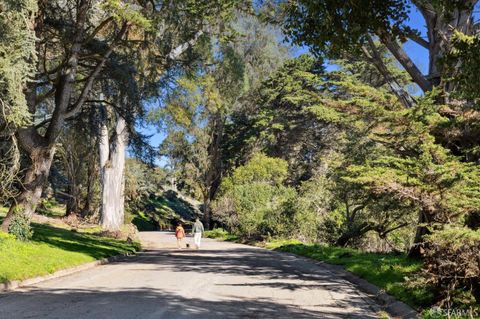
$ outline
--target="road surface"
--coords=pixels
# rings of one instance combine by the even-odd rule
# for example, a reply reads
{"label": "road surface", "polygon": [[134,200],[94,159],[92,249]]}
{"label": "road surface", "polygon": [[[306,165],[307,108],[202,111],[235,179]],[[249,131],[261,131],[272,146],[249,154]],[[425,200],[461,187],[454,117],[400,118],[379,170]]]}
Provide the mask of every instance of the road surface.
{"label": "road surface", "polygon": [[293,319],[312,318],[377,318],[378,307],[373,300],[356,289],[352,284],[334,275],[324,267],[292,256],[243,245],[206,239],[201,250],[175,250],[176,241],[172,234],[156,232],[144,232],[140,236],[149,250],[133,257],[128,257],[124,260],[48,281],[12,292],[0,294],[0,319],[40,318],[45,319],[78,319],[82,318],[115,319],[138,318],[142,319],[209,318],[285,318]]}

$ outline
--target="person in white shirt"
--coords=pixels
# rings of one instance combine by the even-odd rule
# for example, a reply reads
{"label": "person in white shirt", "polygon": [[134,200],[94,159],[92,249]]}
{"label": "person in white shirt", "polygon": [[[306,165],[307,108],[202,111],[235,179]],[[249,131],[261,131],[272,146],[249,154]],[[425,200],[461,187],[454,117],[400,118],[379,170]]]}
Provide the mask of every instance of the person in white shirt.
{"label": "person in white shirt", "polygon": [[201,241],[202,235],[204,231],[204,227],[202,223],[199,219],[200,218],[196,218],[196,220],[194,224],[192,229],[192,233],[194,237],[194,242],[197,250],[198,249],[199,249],[201,245]]}

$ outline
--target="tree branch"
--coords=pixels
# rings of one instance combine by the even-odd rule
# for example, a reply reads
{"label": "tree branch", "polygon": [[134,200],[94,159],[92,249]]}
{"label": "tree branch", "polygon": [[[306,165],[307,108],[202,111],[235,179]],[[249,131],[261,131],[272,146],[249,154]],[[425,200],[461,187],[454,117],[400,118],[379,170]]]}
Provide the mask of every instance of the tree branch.
{"label": "tree branch", "polygon": [[409,225],[409,223],[405,222],[389,229],[379,232],[379,237],[383,239],[384,238],[390,233],[398,229],[405,227]]}
{"label": "tree branch", "polygon": [[113,17],[110,17],[100,23],[90,35],[85,39],[84,43],[87,43],[93,39],[107,24],[114,21]]}
{"label": "tree branch", "polygon": [[175,48],[168,54],[167,59],[171,61],[175,60],[180,56],[189,48],[193,46],[197,43],[199,38],[203,35],[205,31],[201,29],[195,34],[193,38],[181,44]]}
{"label": "tree branch", "polygon": [[405,91],[393,76],[390,72],[386,66],[380,53],[377,49],[375,44],[371,36],[367,36],[369,46],[371,54],[365,46],[362,46],[362,50],[364,54],[367,58],[377,69],[384,78],[391,90],[397,97],[402,104],[407,108],[412,107],[415,103],[414,99]]}
{"label": "tree branch", "polygon": [[430,45],[429,41],[428,41],[424,39],[416,33],[412,31],[407,34],[407,37],[411,40],[418,44],[424,48],[428,50]]}
{"label": "tree branch", "polygon": [[98,75],[105,64],[108,58],[113,51],[116,45],[123,37],[126,33],[129,27],[127,22],[125,22],[122,27],[119,33],[109,48],[102,57],[101,61],[97,64],[95,68],[92,72],[88,77],[79,97],[75,103],[65,115],[66,119],[73,117],[78,113],[86,100],[93,86],[93,84]]}
{"label": "tree branch", "polygon": [[77,3],[77,15],[74,34],[71,48],[70,48],[66,64],[59,76],[55,92],[55,107],[52,116],[52,118],[46,132],[45,137],[49,144],[53,144],[57,138],[64,122],[65,117],[64,116],[68,106],[72,93],[75,81],[78,65],[78,57],[82,48],[82,42],[84,34],[84,29],[87,19],[87,14],[91,4],[91,0],[82,0]]}
{"label": "tree branch", "polygon": [[387,36],[380,37],[381,40],[398,61],[405,69],[407,71],[414,81],[424,92],[431,91],[433,87],[431,82],[425,77],[414,63],[399,44],[398,44],[396,40],[387,35]]}

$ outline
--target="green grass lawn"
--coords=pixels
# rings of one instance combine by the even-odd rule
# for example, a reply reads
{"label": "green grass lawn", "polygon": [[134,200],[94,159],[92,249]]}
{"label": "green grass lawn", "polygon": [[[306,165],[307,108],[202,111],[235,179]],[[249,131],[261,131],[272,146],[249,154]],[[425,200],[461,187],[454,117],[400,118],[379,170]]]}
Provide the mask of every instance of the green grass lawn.
{"label": "green grass lawn", "polygon": [[239,239],[238,236],[231,234],[227,231],[221,228],[216,228],[212,230],[208,230],[204,232],[204,237],[208,238],[212,238],[227,241],[235,241]]}
{"label": "green grass lawn", "polygon": [[284,252],[288,252],[325,262],[344,266],[347,271],[351,272],[385,290],[386,292],[400,300],[414,307],[423,307],[431,305],[431,301],[432,296],[426,287],[422,288],[414,288],[408,287],[405,283],[406,278],[415,276],[422,266],[421,261],[410,259],[403,255],[372,253],[368,253],[353,249],[318,245],[312,244],[308,245],[294,240],[276,240],[265,243],[266,248]]}
{"label": "green grass lawn", "polygon": [[17,241],[9,235],[0,232],[0,282],[4,282],[12,280],[21,280],[36,276],[49,274],[61,269],[119,254],[132,253],[140,248],[138,243],[129,243],[122,241],[101,237],[86,233],[81,233],[73,232],[69,230],[44,224],[32,224],[34,233],[32,240],[27,242]]}

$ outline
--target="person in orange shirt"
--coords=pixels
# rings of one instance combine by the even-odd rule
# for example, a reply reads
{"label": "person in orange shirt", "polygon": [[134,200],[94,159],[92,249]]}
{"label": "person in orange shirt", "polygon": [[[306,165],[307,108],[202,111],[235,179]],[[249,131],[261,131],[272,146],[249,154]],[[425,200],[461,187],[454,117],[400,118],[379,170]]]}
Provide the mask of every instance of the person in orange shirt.
{"label": "person in orange shirt", "polygon": [[185,244],[184,245],[185,231],[181,223],[179,223],[175,231],[175,235],[177,239],[177,245],[178,249],[180,249],[184,248]]}

